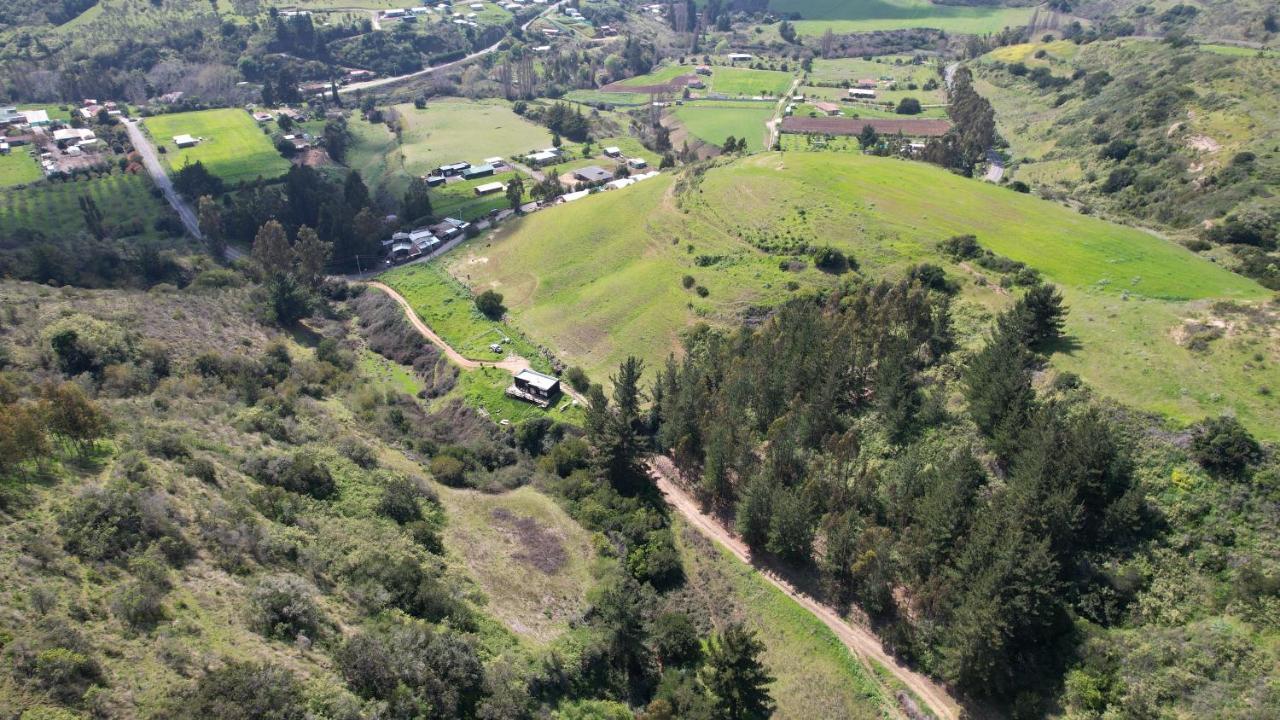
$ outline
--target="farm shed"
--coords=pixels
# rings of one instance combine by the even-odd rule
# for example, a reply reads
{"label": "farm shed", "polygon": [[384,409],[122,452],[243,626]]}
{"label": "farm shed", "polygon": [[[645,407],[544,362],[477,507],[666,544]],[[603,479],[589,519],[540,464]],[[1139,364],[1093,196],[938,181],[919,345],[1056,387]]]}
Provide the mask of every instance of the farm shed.
{"label": "farm shed", "polygon": [[487,164],[475,166],[464,169],[461,174],[464,179],[469,180],[484,177],[492,176],[495,171],[494,166]]}
{"label": "farm shed", "polygon": [[477,196],[482,196],[502,191],[505,186],[500,182],[491,182],[474,187],[474,191]]}
{"label": "farm shed", "polygon": [[612,146],[604,148],[604,154],[609,157],[614,158],[621,157],[622,151],[617,147]]}
{"label": "farm shed", "polygon": [[434,174],[439,176],[448,177],[459,175],[471,167],[470,162],[457,162],[437,167]]}
{"label": "farm shed", "polygon": [[823,114],[830,116],[840,115],[840,107],[834,103],[824,102],[817,102],[812,105],[813,107]]}
{"label": "farm shed", "polygon": [[184,148],[193,147],[198,144],[199,140],[188,134],[173,136],[173,141],[178,148]]}
{"label": "farm shed", "polygon": [[743,61],[750,61],[753,59],[753,55],[746,53],[728,53],[728,60],[732,63]]}
{"label": "farm shed", "polygon": [[849,98],[860,99],[875,99],[877,95],[875,89],[855,88],[849,88],[848,92]]}

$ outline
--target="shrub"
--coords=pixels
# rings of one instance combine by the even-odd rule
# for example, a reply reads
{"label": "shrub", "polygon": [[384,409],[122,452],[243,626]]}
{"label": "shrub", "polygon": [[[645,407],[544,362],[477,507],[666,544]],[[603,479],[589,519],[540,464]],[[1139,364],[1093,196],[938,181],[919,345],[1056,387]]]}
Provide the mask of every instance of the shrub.
{"label": "shrub", "polygon": [[960,235],[951,237],[939,244],[943,253],[956,260],[972,259],[982,253],[982,249],[974,235]]}
{"label": "shrub", "polygon": [[175,715],[200,720],[304,720],[308,717],[302,684],[291,671],[274,665],[239,662],[232,662],[220,668],[210,671],[200,678],[192,689],[175,699]]}
{"label": "shrub", "polygon": [[692,288],[695,284],[696,280],[692,275],[685,274],[682,279],[681,282],[683,288],[688,289]]}
{"label": "shrub", "polygon": [[1224,416],[1216,418],[1208,418],[1200,423],[1192,440],[1191,449],[1192,456],[1207,470],[1219,475],[1234,476],[1242,474],[1249,465],[1261,459],[1262,454],[1259,444],[1235,418]]}
{"label": "shrub", "polygon": [[310,452],[299,451],[290,456],[259,456],[245,462],[244,472],[259,482],[283,488],[292,492],[309,495],[318,499],[329,498],[336,490],[336,484],[327,468],[316,460]]}
{"label": "shrub", "polygon": [[709,289],[702,285],[698,285],[695,287],[695,291],[698,296],[704,298],[709,296]]}
{"label": "shrub", "polygon": [[565,371],[564,376],[565,381],[577,392],[584,393],[588,390],[590,385],[588,377],[583,369],[579,366],[572,366]]}
{"label": "shrub", "polygon": [[393,520],[401,525],[421,520],[423,516],[419,501],[430,497],[417,483],[406,477],[396,476],[389,479],[383,488],[377,508],[378,513]]}
{"label": "shrub", "polygon": [[345,436],[339,440],[336,447],[339,453],[361,468],[370,469],[377,467],[378,461],[375,450],[354,436]]}
{"label": "shrub", "polygon": [[483,695],[484,670],[471,643],[450,631],[437,631],[417,621],[397,621],[382,624],[356,634],[334,654],[341,673],[355,691],[365,698],[381,700],[390,704],[388,717],[419,717],[423,706],[432,708],[431,718],[474,717],[475,705]]}
{"label": "shrub", "polygon": [[813,252],[815,266],[827,273],[840,274],[848,271],[851,267],[850,259],[841,251],[829,246],[816,248]]}
{"label": "shrub", "polygon": [[315,636],[320,627],[320,614],[314,602],[310,586],[299,577],[289,574],[266,576],[257,583],[250,596],[249,621],[254,630],[269,638],[292,641],[299,635]]}
{"label": "shrub", "polygon": [[503,295],[492,290],[486,290],[475,298],[475,304],[478,310],[487,317],[496,320],[502,317],[506,310],[503,304]]}
{"label": "shrub", "polygon": [[218,478],[217,467],[214,463],[206,458],[198,457],[189,460],[186,464],[186,472],[188,476],[198,479],[205,483],[213,485],[217,483]]}
{"label": "shrub", "polygon": [[430,471],[437,481],[450,486],[459,487],[465,484],[465,474],[466,466],[461,460],[447,455],[438,455],[430,462]]}
{"label": "shrub", "polygon": [[922,107],[918,99],[910,97],[903,97],[900,101],[895,110],[895,114],[908,115],[914,115],[922,112]]}
{"label": "shrub", "polygon": [[54,647],[40,651],[35,658],[35,676],[39,684],[48,690],[54,697],[66,702],[79,700],[90,685],[102,679],[101,670],[96,661],[84,653],[64,647]]}
{"label": "shrub", "polygon": [[43,339],[53,352],[60,370],[69,377],[87,372],[98,376],[106,366],[126,362],[132,355],[133,339],[119,326],[77,313],[53,322],[44,330]]}
{"label": "shrub", "polygon": [[146,544],[169,539],[167,546],[173,550],[165,553],[172,559],[184,556],[185,543],[170,519],[168,503],[161,494],[131,488],[124,484],[115,484],[106,488],[89,487],[81,491],[57,516],[66,549],[77,556],[90,560],[112,560],[123,556]]}

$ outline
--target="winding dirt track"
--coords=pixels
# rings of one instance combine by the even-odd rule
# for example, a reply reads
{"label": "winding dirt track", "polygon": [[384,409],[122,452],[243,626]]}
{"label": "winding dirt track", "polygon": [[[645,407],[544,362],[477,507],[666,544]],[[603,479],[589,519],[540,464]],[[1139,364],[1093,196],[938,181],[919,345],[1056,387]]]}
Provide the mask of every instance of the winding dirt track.
{"label": "winding dirt track", "polygon": [[477,369],[485,367],[492,367],[505,370],[514,375],[530,367],[529,361],[521,356],[512,355],[495,362],[478,361],[467,358],[453,348],[423,322],[407,300],[392,288],[378,281],[367,281],[367,285],[381,290],[401,306],[412,325],[427,339],[443,351],[450,360],[463,369]]}
{"label": "winding dirt track", "polygon": [[[488,367],[502,369],[514,375],[531,367],[531,363],[524,357],[517,355],[511,355],[499,361],[489,362],[470,359],[461,354],[423,322],[417,313],[404,297],[388,285],[377,281],[370,280],[365,282],[368,286],[376,288],[386,294],[400,305],[409,321],[421,335],[442,350],[449,359],[461,368],[470,370]],[[583,395],[562,382],[560,390],[584,406],[588,402]]]}
{"label": "winding dirt track", "polygon": [[[944,688],[929,678],[911,669],[884,651],[878,638],[867,629],[847,622],[833,610],[802,591],[778,574],[753,562],[748,547],[712,517],[702,512],[700,506],[675,480],[678,474],[668,458],[658,455],[647,462],[657,486],[668,503],[683,515],[690,524],[707,537],[729,549],[738,559],[756,569],[768,581],[818,618],[859,658],[874,660],[884,667],[923,701],[939,720],[961,720],[961,707]],[[386,284],[376,281],[366,281],[367,285],[385,293],[399,304],[414,327],[427,339],[443,351],[450,360],[465,369],[496,367],[515,374],[531,366],[528,360],[519,356],[510,356],[499,362],[483,362],[466,358],[427,326],[405,298]],[[580,403],[586,403],[586,399],[571,388],[561,385],[564,391]]]}
{"label": "winding dirt track", "polygon": [[851,624],[839,616],[835,611],[798,589],[791,583],[768,569],[752,563],[750,550],[742,541],[728,531],[714,518],[702,512],[698,503],[676,481],[677,474],[670,460],[663,456],[656,456],[648,464],[657,485],[668,503],[682,514],[690,524],[707,537],[729,549],[739,560],[753,566],[768,581],[818,618],[857,656],[874,660],[883,666],[922,700],[939,720],[958,720],[963,716],[961,707],[945,688],[929,678],[911,669],[884,651],[878,638],[867,629]]}

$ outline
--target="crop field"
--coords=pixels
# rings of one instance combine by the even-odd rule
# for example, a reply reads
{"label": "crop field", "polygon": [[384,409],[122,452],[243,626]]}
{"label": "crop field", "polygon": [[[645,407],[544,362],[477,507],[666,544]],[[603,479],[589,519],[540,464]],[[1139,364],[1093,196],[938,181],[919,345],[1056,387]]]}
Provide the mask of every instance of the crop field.
{"label": "crop field", "polygon": [[492,361],[503,358],[490,350],[490,344],[511,340],[503,346],[507,352],[524,356],[539,365],[537,349],[512,328],[502,323],[488,319],[476,309],[471,294],[455,280],[432,263],[417,263],[392,270],[378,279],[394,288],[407,299],[424,322],[462,355],[470,359]]}
{"label": "crop field", "polygon": [[148,178],[133,175],[113,174],[107,177],[63,182],[44,183],[21,189],[7,189],[0,193],[0,236],[7,236],[21,228],[40,231],[46,235],[74,236],[85,229],[79,204],[80,197],[87,195],[93,198],[103,215],[108,229],[115,228],[114,236],[154,236],[153,222],[167,212],[167,206],[150,194],[152,186]]}
{"label": "crop field", "polygon": [[740,104],[736,107],[706,106],[688,103],[674,110],[674,115],[692,135],[710,144],[722,146],[727,137],[746,138],[749,150],[754,152],[763,149],[767,129],[765,123],[773,116],[774,104]]}
{"label": "crop field", "polygon": [[8,187],[35,182],[43,179],[44,175],[40,166],[29,154],[27,145],[14,148],[8,155],[0,155],[0,187]]}
{"label": "crop field", "polygon": [[405,124],[400,151],[403,156],[403,167],[412,175],[424,175],[439,165],[457,161],[468,161],[475,164],[484,158],[496,156],[507,157],[550,146],[552,137],[549,130],[526,120],[512,112],[510,104],[501,101],[469,102],[464,100],[430,101],[425,109],[419,111],[411,104],[395,106]]}
{"label": "crop field", "polygon": [[[1184,320],[1210,312],[1218,300],[1262,302],[1271,295],[1258,285],[1153,235],[1078,214],[1058,205],[989,184],[967,180],[923,164],[842,153],[790,152],[759,154],[707,172],[696,193],[671,196],[672,180],[665,178],[618,193],[607,193],[534,215],[501,229],[485,247],[465,246],[449,258],[449,271],[473,287],[493,287],[504,294],[516,324],[600,380],[627,354],[637,354],[652,365],[677,348],[680,330],[699,321],[732,324],[750,307],[773,304],[797,291],[831,285],[833,278],[813,270],[781,271],[776,256],[759,251],[753,244],[781,245],[823,238],[856,256],[865,274],[890,277],[916,261],[942,262],[966,286],[965,297],[979,308],[995,307],[1009,300],[937,254],[936,243],[955,234],[974,233],[989,250],[1032,265],[1063,290],[1071,310],[1066,330],[1072,342],[1052,358],[1056,367],[1078,373],[1104,394],[1187,421],[1231,410],[1261,435],[1280,435],[1280,407],[1258,389],[1280,386],[1280,355],[1270,341],[1244,332],[1196,353],[1175,340]],[[704,299],[683,288],[679,280],[686,273],[709,290]]]}
{"label": "crop field", "polygon": [[[212,173],[230,184],[262,178],[271,179],[284,174],[290,166],[289,161],[280,156],[271,141],[248,113],[240,109],[218,109],[195,112],[164,115],[146,118],[143,123],[157,146],[165,148],[166,154],[160,156],[173,172],[187,163],[199,161]],[[173,136],[184,134],[203,139],[194,147],[180,150],[173,144]]]}
{"label": "crop field", "polygon": [[769,9],[780,14],[799,13],[803,19],[794,23],[798,33],[808,35],[818,35],[829,29],[838,33],[867,32],[920,27],[934,28],[953,33],[968,34],[982,34],[1027,24],[1035,9],[1030,7],[981,7],[934,4],[928,0],[770,0]]}

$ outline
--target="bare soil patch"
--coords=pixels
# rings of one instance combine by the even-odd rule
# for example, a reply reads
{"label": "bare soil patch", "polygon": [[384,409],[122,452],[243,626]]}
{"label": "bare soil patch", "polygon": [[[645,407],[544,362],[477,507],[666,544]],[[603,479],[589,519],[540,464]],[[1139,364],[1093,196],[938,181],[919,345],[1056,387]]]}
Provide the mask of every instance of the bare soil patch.
{"label": "bare soil patch", "polygon": [[548,575],[556,573],[566,564],[568,557],[560,538],[540,525],[532,518],[519,516],[504,508],[496,508],[491,511],[491,516],[495,523],[516,535],[516,544],[521,548],[512,555],[513,558],[529,565]]}

